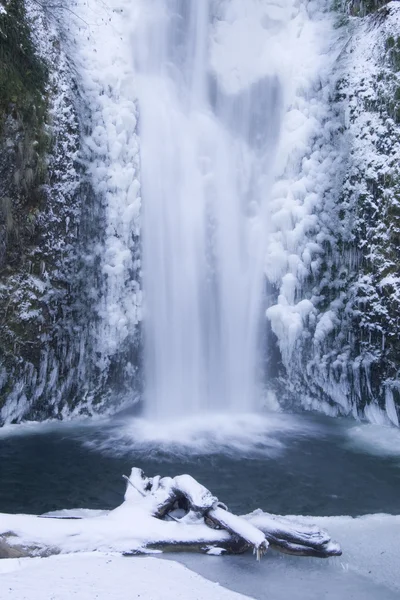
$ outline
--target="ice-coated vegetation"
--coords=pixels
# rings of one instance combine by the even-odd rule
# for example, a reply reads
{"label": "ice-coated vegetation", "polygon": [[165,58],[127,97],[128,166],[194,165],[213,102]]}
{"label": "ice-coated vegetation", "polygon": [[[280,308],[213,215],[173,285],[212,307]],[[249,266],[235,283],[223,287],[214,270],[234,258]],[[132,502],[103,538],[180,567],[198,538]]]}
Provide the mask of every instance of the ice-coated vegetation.
{"label": "ice-coated vegetation", "polygon": [[[293,253],[294,268],[286,271],[282,278],[278,303],[268,310],[292,389],[305,405],[332,414],[338,413],[365,416],[372,421],[397,424],[398,384],[398,258],[396,249],[398,241],[399,147],[398,90],[399,78],[397,73],[399,10],[394,2],[362,20],[353,19],[345,29],[338,58],[327,90],[331,114],[325,125],[330,131],[321,148],[327,162],[318,168],[318,177],[326,182],[313,213],[311,234],[300,236],[301,243],[310,242],[310,251]],[[313,148],[310,155],[302,160],[305,165],[314,154]],[[289,230],[294,238],[296,226]]]}
{"label": "ice-coated vegetation", "polygon": [[[1,102],[3,125],[0,138],[5,148],[1,165],[2,182],[0,220],[1,239],[0,263],[3,270],[0,285],[0,301],[4,316],[1,322],[2,342],[0,353],[0,423],[17,421],[24,417],[40,419],[92,412],[94,405],[98,410],[116,387],[120,392],[127,379],[130,393],[136,376],[138,362],[134,349],[139,333],[132,327],[130,342],[123,347],[121,318],[116,314],[117,301],[112,304],[107,295],[110,289],[124,290],[126,277],[116,284],[112,274],[112,240],[122,234],[122,220],[118,221],[118,197],[114,214],[110,204],[103,201],[106,191],[101,183],[101,148],[95,145],[99,118],[93,98],[102,100],[104,81],[93,87],[102,68],[94,65],[88,77],[87,70],[91,64],[85,50],[89,45],[91,57],[96,53],[93,48],[95,21],[83,14],[79,17],[67,8],[56,4],[50,7],[30,1],[14,0],[4,4],[2,30],[17,45],[23,33],[33,65],[26,64],[27,51],[23,54],[21,82],[14,51],[3,52],[4,73],[8,73],[11,63],[12,86],[2,88]],[[138,303],[133,295],[131,310],[126,310],[136,324],[138,318],[132,307]],[[128,266],[131,273],[138,268],[136,254]],[[124,239],[137,237],[137,230],[130,231],[129,226]],[[122,118],[123,112],[119,104],[114,111]],[[108,310],[115,320],[110,325],[106,314]],[[75,49],[76,40],[87,42],[79,44],[80,54]],[[33,71],[32,80],[24,75]],[[131,196],[137,184],[133,180]],[[101,43],[103,50],[111,46]],[[126,358],[121,361],[118,351]]]}
{"label": "ice-coated vegetation", "polygon": [[76,381],[76,357],[71,347],[72,317],[73,311],[71,297],[76,277],[76,239],[79,217],[80,180],[75,163],[79,137],[77,116],[72,103],[73,92],[70,74],[56,34],[33,4],[12,0],[5,3],[0,30],[2,36],[0,141],[1,145],[0,188],[0,270],[1,341],[0,354],[0,422],[18,419],[25,415],[47,417],[66,405]]}

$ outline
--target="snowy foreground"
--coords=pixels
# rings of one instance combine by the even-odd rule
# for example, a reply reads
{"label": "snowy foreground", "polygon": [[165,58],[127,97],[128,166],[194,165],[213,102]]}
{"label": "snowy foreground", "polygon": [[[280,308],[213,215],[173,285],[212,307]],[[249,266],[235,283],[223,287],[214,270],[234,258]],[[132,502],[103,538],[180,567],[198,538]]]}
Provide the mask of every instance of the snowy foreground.
{"label": "snowy foreground", "polygon": [[126,598],[139,598],[150,600],[186,600],[190,599],[203,600],[239,600],[246,597],[220,587],[216,584],[206,580],[177,563],[163,561],[152,558],[142,558],[128,559],[117,555],[98,553],[86,553],[81,555],[70,555],[51,557],[46,559],[34,558],[5,560],[0,562],[0,583],[2,600],[23,600],[27,599],[44,600],[54,599],[67,600],[74,598],[78,600],[126,600]]}
{"label": "snowy foreground", "polygon": [[[150,600],[187,599],[237,599],[245,597],[223,588],[222,585],[239,591],[253,598],[264,598],[269,594],[276,600],[286,598],[293,592],[293,598],[306,600],[340,598],[395,600],[400,592],[400,559],[398,551],[400,540],[400,516],[382,515],[371,515],[354,519],[350,517],[321,517],[312,519],[318,526],[326,528],[342,543],[343,557],[323,560],[285,556],[270,551],[259,564],[250,556],[225,557],[184,555],[183,560],[194,570],[198,570],[207,578],[221,583],[221,588],[173,562],[146,557],[124,557],[114,552],[82,553],[64,554],[47,558],[28,558],[0,560],[0,587],[2,600],[22,600],[34,598],[38,600],[66,600],[75,599],[124,600],[128,597]],[[26,516],[0,515],[1,529],[8,524],[14,526],[18,520],[34,519]],[[107,542],[99,531],[98,544],[106,546]],[[53,535],[57,540],[57,527]],[[311,519],[301,517],[305,522]]]}
{"label": "snowy foreground", "polygon": [[[288,532],[292,528],[302,540],[306,535],[310,544],[327,529],[341,544],[343,555],[322,560],[314,558],[282,555],[274,552],[263,537],[265,555],[259,563],[251,555],[221,556],[221,547],[231,537],[229,532],[208,527],[192,510],[178,520],[176,511],[172,521],[153,517],[161,505],[159,501],[164,481],[168,494],[179,481],[181,489],[193,482],[187,496],[204,504],[213,501],[213,507],[206,515],[211,516],[219,511],[214,505],[217,500],[202,486],[186,475],[172,479],[156,477],[150,480],[141,476],[141,470],[133,469],[123,504],[113,511],[94,511],[82,509],[50,513],[41,517],[30,515],[0,514],[0,555],[8,559],[0,561],[0,579],[1,599],[20,600],[26,598],[64,600],[74,597],[80,600],[92,598],[119,600],[128,596],[153,600],[175,598],[217,599],[244,597],[218,587],[216,583],[258,599],[269,593],[274,600],[290,596],[297,599],[342,598],[391,600],[397,598],[400,590],[400,516],[372,515],[357,518],[345,517],[300,517],[278,518]],[[174,554],[181,562],[215,582],[206,581],[176,563],[138,555],[150,553],[152,544],[161,540],[167,541],[169,546],[195,540],[209,549],[208,555]],[[276,530],[275,516],[256,511],[241,519],[233,515],[235,528],[240,520],[241,534],[245,539],[253,537],[250,521],[255,525],[267,517],[267,531]],[[219,508],[227,519],[230,513]],[[155,491],[146,493],[151,483]]]}
{"label": "snowy foreground", "polygon": [[305,524],[294,519],[281,517],[258,510],[241,517],[234,515],[206,488],[189,475],[181,475],[173,478],[156,476],[151,478],[146,477],[141,469],[133,468],[127,482],[124,502],[114,510],[108,511],[77,510],[57,512],[39,516],[29,515],[0,515],[0,558],[45,557],[64,553],[97,551],[122,552],[130,556],[168,549],[178,551],[189,549],[213,555],[227,554],[240,554],[252,549],[258,560],[266,553],[270,546],[285,553],[323,558],[342,555],[340,545],[332,540],[328,533],[309,523]]}

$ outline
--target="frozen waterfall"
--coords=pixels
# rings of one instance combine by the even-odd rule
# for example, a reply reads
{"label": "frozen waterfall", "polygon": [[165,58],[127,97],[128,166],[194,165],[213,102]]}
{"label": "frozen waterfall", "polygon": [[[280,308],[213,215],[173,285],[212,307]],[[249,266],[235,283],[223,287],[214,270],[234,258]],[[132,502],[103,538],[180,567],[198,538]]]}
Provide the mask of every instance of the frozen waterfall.
{"label": "frozen waterfall", "polygon": [[136,356],[144,354],[144,404],[150,419],[192,415],[211,410],[223,412],[249,412],[262,405],[265,387],[266,327],[271,326],[287,371],[303,368],[296,363],[297,349],[312,317],[317,323],[317,310],[305,285],[311,273],[317,273],[324,238],[323,223],[331,223],[333,211],[323,220],[317,215],[328,208],[329,191],[339,171],[330,140],[332,117],[329,101],[331,68],[340,50],[327,0],[111,0],[107,7],[96,0],[86,0],[77,7],[79,19],[70,39],[75,66],[91,117],[91,131],[85,142],[90,178],[100,203],[105,230],[99,232],[98,254],[99,272],[98,316],[93,333],[96,368],[131,401],[141,393],[142,363]]}
{"label": "frozen waterfall", "polygon": [[262,276],[265,234],[263,202],[268,192],[268,175],[279,128],[281,98],[279,80],[273,75],[238,86],[224,80],[217,66],[218,40],[222,4],[204,0],[145,0],[134,37],[140,121],[142,198],[143,202],[143,259],[145,306],[145,349],[146,405],[149,416],[156,418],[179,414],[193,414],[210,409],[222,411],[249,411],[257,407],[258,344],[263,294]]}

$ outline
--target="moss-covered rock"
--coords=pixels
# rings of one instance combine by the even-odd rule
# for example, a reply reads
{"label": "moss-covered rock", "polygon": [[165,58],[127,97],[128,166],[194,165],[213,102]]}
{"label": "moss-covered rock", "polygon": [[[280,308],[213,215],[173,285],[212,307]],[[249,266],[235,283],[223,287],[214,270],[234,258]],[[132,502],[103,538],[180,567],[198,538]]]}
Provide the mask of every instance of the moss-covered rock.
{"label": "moss-covered rock", "polygon": [[78,269],[77,253],[78,247],[77,233],[81,200],[80,193],[81,177],[74,165],[79,145],[79,127],[72,100],[70,77],[58,45],[54,44],[51,55],[41,54],[33,17],[50,39],[55,34],[46,29],[44,13],[29,14],[23,0],[1,0],[3,8],[0,14],[0,326],[0,421],[18,419],[29,413],[37,417],[50,416],[60,410],[58,385],[64,391],[64,402],[71,401],[73,384],[64,385],[71,363],[62,360],[73,336],[73,317],[75,299],[72,294]]}
{"label": "moss-covered rock", "polygon": [[2,114],[17,111],[26,122],[37,120],[42,123],[46,109],[45,104],[45,88],[48,78],[48,70],[45,63],[37,54],[31,35],[30,27],[27,21],[24,0],[1,0],[0,5],[4,8],[0,13],[0,110]]}
{"label": "moss-covered rock", "polygon": [[347,11],[351,16],[364,17],[379,10],[384,6],[388,4],[392,0],[345,0],[344,4]]}

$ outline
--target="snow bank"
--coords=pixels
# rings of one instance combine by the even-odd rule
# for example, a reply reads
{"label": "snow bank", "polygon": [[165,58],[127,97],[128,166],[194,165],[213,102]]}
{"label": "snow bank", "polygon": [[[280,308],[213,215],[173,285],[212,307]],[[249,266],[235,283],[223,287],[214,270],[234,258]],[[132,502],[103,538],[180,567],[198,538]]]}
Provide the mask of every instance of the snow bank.
{"label": "snow bank", "polygon": [[126,600],[126,598],[142,598],[146,600],[187,600],[191,598],[198,600],[239,600],[247,597],[227,590],[206,580],[177,563],[158,560],[154,558],[127,558],[110,554],[95,553],[76,556],[57,556],[44,559],[14,559],[0,562],[0,581],[2,600],[47,600],[51,597],[55,600],[69,600],[73,598],[80,600]]}
{"label": "snow bank", "polygon": [[400,430],[392,426],[383,427],[377,424],[365,424],[356,425],[349,428],[347,432],[347,443],[349,447],[375,455],[393,457],[398,458],[400,464]]}
{"label": "snow bank", "polygon": [[[260,563],[244,556],[230,557],[182,555],[182,560],[209,577],[257,598],[284,598],[293,593],[296,598],[369,598],[393,599],[400,590],[400,559],[398,551],[400,536],[400,516],[378,514],[354,518],[345,516],[331,517],[294,517],[305,524],[311,520],[318,526],[328,530],[342,545],[343,557],[323,560],[285,556],[269,551]],[[149,600],[176,598],[238,598],[173,563],[150,558],[136,557],[128,558],[105,552],[104,536],[111,531],[123,541],[120,547],[132,547],[127,538],[134,531],[147,538],[154,534],[154,530],[145,531],[149,524],[141,519],[138,514],[132,529],[132,519],[122,518],[119,527],[115,519],[110,519],[108,532],[99,519],[92,519],[93,524],[97,523],[91,535],[97,534],[99,545],[104,548],[103,553],[62,555],[44,559],[13,559],[0,561],[0,587],[6,600],[22,600],[34,597],[36,600],[49,599],[49,589],[57,591],[56,600],[66,600],[75,595],[80,600],[91,598],[125,600],[128,591]],[[0,530],[18,526],[26,529],[28,521],[33,524],[36,519],[35,536],[40,528],[47,530],[47,537],[56,543],[62,538],[76,548],[85,546],[82,535],[80,545],[73,542],[83,522],[47,520],[18,515],[0,515]],[[160,522],[161,526],[168,526],[172,536],[175,523]],[[67,536],[65,526],[70,530]],[[126,538],[124,529],[128,529]]]}
{"label": "snow bank", "polygon": [[259,600],[270,598],[274,600],[286,600],[290,598],[297,600],[370,600],[397,600],[399,596],[400,582],[400,561],[398,551],[400,532],[400,517],[388,515],[371,515],[360,518],[354,518],[343,516],[337,517],[311,518],[320,527],[327,528],[341,543],[343,554],[340,558],[331,558],[324,560],[286,556],[269,550],[259,565],[251,556],[241,556],[214,558],[196,555],[180,555],[178,559],[191,569],[214,581]]}

